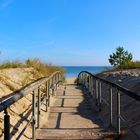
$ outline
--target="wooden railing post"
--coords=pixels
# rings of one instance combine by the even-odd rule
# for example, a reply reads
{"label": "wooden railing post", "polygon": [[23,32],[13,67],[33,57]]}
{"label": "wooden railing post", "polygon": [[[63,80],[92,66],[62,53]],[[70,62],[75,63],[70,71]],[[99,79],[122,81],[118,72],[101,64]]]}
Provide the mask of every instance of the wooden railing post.
{"label": "wooden railing post", "polygon": [[82,84],[84,84],[84,74],[82,72]]}
{"label": "wooden railing post", "polygon": [[83,85],[85,89],[85,74],[83,72]]}
{"label": "wooden railing post", "polygon": [[93,77],[91,77],[91,94],[93,97]]}
{"label": "wooden railing post", "polygon": [[92,91],[93,83],[92,79],[93,80],[91,75],[90,80],[90,85],[91,83],[90,88],[91,94],[92,96]]}
{"label": "wooden railing post", "polygon": [[54,77],[52,77],[52,96],[54,96],[54,87],[55,89],[54,85],[55,85],[54,81]]}
{"label": "wooden railing post", "polygon": [[46,81],[46,113],[48,110],[48,97],[49,99],[48,95],[49,97],[48,92],[48,81]]}
{"label": "wooden railing post", "polygon": [[50,105],[50,80],[48,80],[48,92],[47,90],[48,94],[48,103],[47,101],[48,105],[47,103],[48,108]]}
{"label": "wooden railing post", "polygon": [[87,74],[85,74],[85,87],[87,90]]}
{"label": "wooden railing post", "polygon": [[86,81],[87,83],[86,74],[84,74],[84,80],[85,78],[84,82],[85,88],[86,90],[86,83],[87,85]]}
{"label": "wooden railing post", "polygon": [[109,124],[111,128],[112,126],[112,116],[113,118],[112,113],[112,87],[110,87],[109,90],[109,109],[110,117],[109,115],[110,119],[109,117]]}
{"label": "wooden railing post", "polygon": [[96,88],[95,97],[96,107],[98,104],[98,80],[96,78]]}
{"label": "wooden railing post", "polygon": [[10,116],[8,114],[7,109],[5,109],[4,112],[5,113],[4,118],[4,140],[10,140]]}
{"label": "wooden railing post", "polygon": [[40,84],[38,87],[38,107],[37,120],[37,127],[40,128],[40,112],[41,114],[40,109],[41,103],[40,105],[41,101],[40,95],[41,97],[40,93],[41,95],[40,88]]}
{"label": "wooden railing post", "polygon": [[54,86],[55,90],[55,97],[56,95],[57,91],[56,93],[57,89],[57,76],[56,74],[54,78],[55,80],[55,84],[54,82],[55,88]]}
{"label": "wooden railing post", "polygon": [[55,77],[56,81],[55,79],[56,85],[56,91],[57,89],[58,79],[57,74]]}
{"label": "wooden railing post", "polygon": [[36,127],[35,129],[36,125],[35,127],[36,122],[35,117],[35,92],[33,90],[32,95],[32,139],[35,140],[36,140],[36,134],[35,136]]}
{"label": "wooden railing post", "polygon": [[[58,81],[60,81],[60,74],[58,74]],[[59,88],[59,85],[58,86]]]}
{"label": "wooden railing post", "polygon": [[101,107],[102,95],[102,84],[100,80],[99,83],[99,113],[101,111]]}
{"label": "wooden railing post", "polygon": [[88,90],[90,94],[90,85],[91,87],[90,82],[91,82],[90,79],[90,74],[88,77]]}
{"label": "wooden railing post", "polygon": [[117,135],[119,138],[120,134],[120,91],[118,91],[117,96]]}
{"label": "wooden railing post", "polygon": [[79,84],[83,84],[82,79],[83,81],[83,75],[81,73],[80,78],[78,82]]}
{"label": "wooden railing post", "polygon": [[92,76],[90,76],[90,92],[92,96]]}

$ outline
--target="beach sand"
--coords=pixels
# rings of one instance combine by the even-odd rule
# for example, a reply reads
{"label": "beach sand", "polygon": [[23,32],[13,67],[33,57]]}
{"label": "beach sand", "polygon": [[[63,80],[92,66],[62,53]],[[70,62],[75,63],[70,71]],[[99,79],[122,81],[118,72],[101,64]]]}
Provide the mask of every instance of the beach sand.
{"label": "beach sand", "polygon": [[71,78],[66,78],[66,84],[74,84],[74,82],[76,78],[77,77],[73,77]]}

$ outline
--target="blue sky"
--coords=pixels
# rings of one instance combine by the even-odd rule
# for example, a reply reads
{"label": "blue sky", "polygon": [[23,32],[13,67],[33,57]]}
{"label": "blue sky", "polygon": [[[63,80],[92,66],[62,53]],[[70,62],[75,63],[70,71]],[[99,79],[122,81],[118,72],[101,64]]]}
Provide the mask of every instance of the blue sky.
{"label": "blue sky", "polygon": [[115,51],[116,46],[122,46],[134,55],[134,60],[140,60],[140,0],[0,0],[0,49],[2,52],[0,61],[7,59],[13,60],[15,59],[24,60],[28,58],[32,58],[36,57],[41,59],[44,61],[57,65],[77,65],[90,66],[109,65],[108,60],[109,54]]}

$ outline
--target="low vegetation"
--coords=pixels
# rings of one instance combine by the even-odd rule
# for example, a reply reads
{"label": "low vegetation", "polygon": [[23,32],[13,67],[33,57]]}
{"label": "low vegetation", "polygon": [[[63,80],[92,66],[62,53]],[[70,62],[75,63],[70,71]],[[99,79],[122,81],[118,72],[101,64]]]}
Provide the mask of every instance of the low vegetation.
{"label": "low vegetation", "polygon": [[121,67],[121,69],[133,69],[140,68],[140,61],[132,61],[127,64],[123,64]]}
{"label": "low vegetation", "polygon": [[27,60],[23,62],[17,61],[6,61],[1,64],[0,65],[0,69],[13,68],[27,68],[32,67],[44,76],[47,76],[56,71],[61,71],[62,74],[64,74],[64,69],[60,67],[51,65],[52,64],[47,64],[43,62],[39,59],[35,58],[36,59],[27,59]]}
{"label": "low vegetation", "polygon": [[39,72],[45,76],[46,76],[56,71],[61,71],[62,74],[64,74],[64,69],[60,67],[51,65],[52,64],[47,64],[38,59],[29,59],[27,60],[26,60],[24,65],[28,67],[33,67],[34,68]]}
{"label": "low vegetation", "polygon": [[0,65],[0,69],[13,68],[21,68],[26,67],[24,63],[22,63],[19,61],[11,61],[7,60],[5,61],[1,64]]}

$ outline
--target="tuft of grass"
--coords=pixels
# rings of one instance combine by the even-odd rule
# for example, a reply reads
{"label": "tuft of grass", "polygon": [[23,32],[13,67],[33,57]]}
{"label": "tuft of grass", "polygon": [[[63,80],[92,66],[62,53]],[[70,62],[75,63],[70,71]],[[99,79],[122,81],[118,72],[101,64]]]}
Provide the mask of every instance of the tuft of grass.
{"label": "tuft of grass", "polygon": [[0,65],[0,69],[13,68],[21,68],[25,67],[25,64],[20,62],[21,61],[15,60],[17,61],[11,61],[7,60],[5,61]]}
{"label": "tuft of grass", "polygon": [[26,60],[25,65],[28,67],[33,67],[34,68],[40,73],[44,76],[47,76],[51,74],[56,71],[60,71],[64,76],[64,72],[65,72],[63,68],[56,66],[50,65],[52,64],[47,64],[43,62],[39,59],[35,58],[36,59],[30,59]]}

